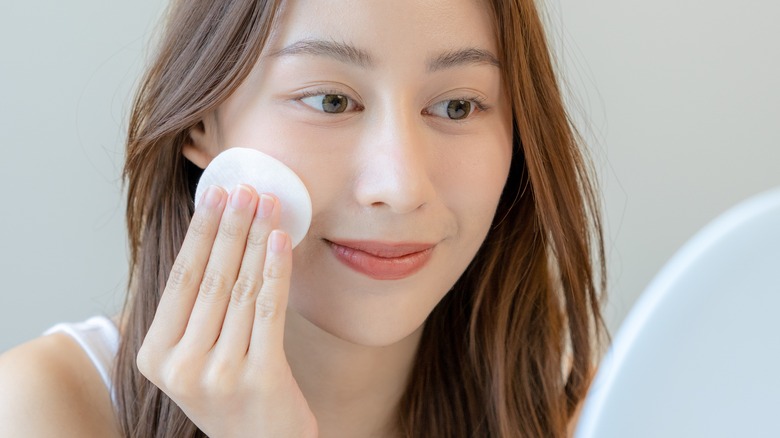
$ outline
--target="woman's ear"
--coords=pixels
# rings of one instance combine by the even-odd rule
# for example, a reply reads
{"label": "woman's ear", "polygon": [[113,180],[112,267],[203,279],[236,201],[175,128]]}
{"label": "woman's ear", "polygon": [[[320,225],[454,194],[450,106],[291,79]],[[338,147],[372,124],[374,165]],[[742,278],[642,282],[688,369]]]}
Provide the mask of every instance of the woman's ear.
{"label": "woman's ear", "polygon": [[199,168],[204,169],[219,152],[216,130],[215,121],[206,118],[196,124],[188,130],[188,137],[182,147],[182,154]]}

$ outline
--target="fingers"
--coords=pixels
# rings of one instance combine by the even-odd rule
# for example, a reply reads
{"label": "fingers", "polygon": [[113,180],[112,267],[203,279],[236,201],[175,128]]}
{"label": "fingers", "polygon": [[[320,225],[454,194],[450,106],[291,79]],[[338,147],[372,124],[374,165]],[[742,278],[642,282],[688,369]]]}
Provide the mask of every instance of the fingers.
{"label": "fingers", "polygon": [[143,344],[148,348],[167,348],[177,343],[184,334],[204,271],[207,265],[222,213],[226,203],[226,192],[220,187],[212,186],[204,194],[198,208],[195,212],[181,248],[172,268],[154,318]]}
{"label": "fingers", "polygon": [[230,300],[222,329],[215,350],[218,355],[228,355],[235,359],[243,358],[247,353],[255,310],[255,304],[257,296],[264,284],[263,274],[269,237],[272,230],[279,222],[280,211],[277,200],[272,196],[263,193],[260,198],[254,219],[250,228],[246,247],[238,276],[232,291]]}
{"label": "fingers", "polygon": [[281,209],[277,200],[271,195],[258,196],[250,186],[238,186],[228,197],[219,186],[208,189],[194,216],[170,276],[153,322],[139,356],[151,357],[175,347],[179,351],[186,351],[188,357],[196,357],[213,349],[214,359],[224,364],[234,363],[250,354],[256,362],[269,363],[283,356],[284,313],[286,309],[292,266],[292,250],[289,236],[280,230],[270,231],[278,225]]}
{"label": "fingers", "polygon": [[186,348],[211,349],[219,336],[232,290],[239,272],[247,241],[247,236],[258,202],[257,194],[251,186],[239,185],[231,193],[224,211],[219,228],[197,295],[181,344]]}
{"label": "fingers", "polygon": [[286,233],[280,230],[274,230],[269,239],[265,265],[263,272],[263,284],[255,301],[254,312],[254,317],[248,353],[248,358],[254,363],[263,365],[284,356],[283,345],[283,338],[285,315],[287,305],[292,267],[292,252],[290,238]]}

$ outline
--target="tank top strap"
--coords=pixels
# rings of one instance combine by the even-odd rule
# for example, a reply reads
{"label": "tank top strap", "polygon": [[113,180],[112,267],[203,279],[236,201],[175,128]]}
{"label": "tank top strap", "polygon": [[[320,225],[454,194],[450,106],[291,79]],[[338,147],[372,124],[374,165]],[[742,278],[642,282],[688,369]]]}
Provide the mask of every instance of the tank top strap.
{"label": "tank top strap", "polygon": [[113,405],[116,406],[116,398],[112,378],[114,360],[117,353],[119,342],[119,332],[117,327],[110,318],[101,315],[89,318],[85,321],[73,323],[60,323],[53,326],[44,332],[44,335],[61,332],[67,334],[73,338],[85,352],[99,373],[110,394]]}

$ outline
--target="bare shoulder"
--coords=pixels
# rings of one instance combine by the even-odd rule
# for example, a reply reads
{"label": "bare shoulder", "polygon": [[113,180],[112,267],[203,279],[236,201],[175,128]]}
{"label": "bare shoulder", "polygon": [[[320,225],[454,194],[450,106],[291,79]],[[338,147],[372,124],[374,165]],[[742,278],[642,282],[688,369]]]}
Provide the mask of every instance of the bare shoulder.
{"label": "bare shoulder", "polygon": [[76,342],[66,335],[61,333],[40,337],[0,354],[0,436],[42,436],[75,437],[93,436],[110,437],[119,436],[108,391],[86,355]]}

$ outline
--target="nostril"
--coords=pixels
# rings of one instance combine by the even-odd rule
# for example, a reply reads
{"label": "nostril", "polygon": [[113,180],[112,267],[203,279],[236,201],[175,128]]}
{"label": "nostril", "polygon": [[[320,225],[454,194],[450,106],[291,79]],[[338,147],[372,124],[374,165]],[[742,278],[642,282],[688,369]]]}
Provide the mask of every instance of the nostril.
{"label": "nostril", "polygon": [[386,208],[397,214],[405,214],[417,210],[429,202],[431,197],[427,191],[421,190],[420,184],[408,185],[404,185],[400,180],[396,180],[395,184],[390,181],[381,181],[365,182],[360,185],[356,191],[356,196],[359,204],[377,209]]}

